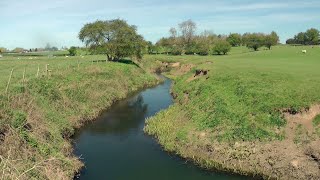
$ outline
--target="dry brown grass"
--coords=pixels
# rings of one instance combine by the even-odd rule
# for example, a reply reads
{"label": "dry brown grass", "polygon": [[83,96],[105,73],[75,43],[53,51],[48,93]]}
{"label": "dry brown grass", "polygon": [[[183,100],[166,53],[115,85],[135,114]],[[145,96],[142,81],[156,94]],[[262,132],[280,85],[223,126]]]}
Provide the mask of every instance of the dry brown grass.
{"label": "dry brown grass", "polygon": [[42,77],[38,79],[32,78],[26,81],[26,91],[15,91],[21,87],[19,83],[13,84],[9,96],[3,96],[0,92],[0,96],[4,101],[0,101],[0,180],[15,179],[72,179],[74,175],[83,165],[78,158],[74,157],[73,152],[73,148],[70,142],[70,136],[74,133],[74,128],[78,128],[86,121],[91,120],[98,116],[102,110],[109,107],[116,101],[126,97],[128,93],[143,87],[152,85],[158,82],[154,77],[135,66],[115,63],[104,63],[100,65],[84,66],[79,69],[72,69],[61,71],[53,71],[51,77]]}

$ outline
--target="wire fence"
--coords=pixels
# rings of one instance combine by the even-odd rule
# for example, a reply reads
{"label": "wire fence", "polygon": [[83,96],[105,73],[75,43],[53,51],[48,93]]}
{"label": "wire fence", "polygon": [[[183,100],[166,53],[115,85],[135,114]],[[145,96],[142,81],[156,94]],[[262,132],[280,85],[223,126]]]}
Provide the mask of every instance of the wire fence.
{"label": "wire fence", "polygon": [[26,87],[26,83],[30,80],[35,78],[39,79],[45,78],[49,78],[55,75],[60,75],[72,72],[73,71],[85,70],[85,68],[93,66],[99,66],[103,63],[108,62],[105,60],[82,59],[80,60],[76,60],[54,61],[30,61],[22,62],[24,61],[16,62],[11,61],[5,62],[0,62],[0,73],[2,74],[0,78],[0,94],[4,93],[4,94],[8,95],[13,86]]}

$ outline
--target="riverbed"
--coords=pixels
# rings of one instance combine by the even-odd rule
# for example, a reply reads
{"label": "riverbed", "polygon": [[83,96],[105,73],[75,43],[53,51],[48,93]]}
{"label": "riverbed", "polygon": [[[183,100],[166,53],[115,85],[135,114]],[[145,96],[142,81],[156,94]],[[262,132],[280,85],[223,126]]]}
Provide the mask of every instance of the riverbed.
{"label": "riverbed", "polygon": [[151,137],[144,134],[143,129],[146,118],[153,116],[158,112],[169,107],[173,102],[170,92],[171,80],[167,79],[163,83],[155,87],[144,90],[116,103],[108,110],[103,113],[95,120],[77,131],[74,137],[74,143],[75,153],[84,163],[85,165],[77,179],[85,180],[104,179],[116,180],[120,179],[127,180],[129,179],[136,180],[150,179],[155,180],[169,180],[173,179],[182,180],[205,180],[214,179],[221,180],[225,179],[232,180],[248,179],[247,177],[203,170],[192,163],[176,156],[163,151],[160,145]]}

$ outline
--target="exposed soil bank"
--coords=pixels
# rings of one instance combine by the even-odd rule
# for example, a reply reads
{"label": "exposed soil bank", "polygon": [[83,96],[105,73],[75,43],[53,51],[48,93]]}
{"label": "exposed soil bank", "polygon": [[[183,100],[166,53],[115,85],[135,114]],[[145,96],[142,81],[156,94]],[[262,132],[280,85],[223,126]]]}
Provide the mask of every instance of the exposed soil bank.
{"label": "exposed soil bank", "polygon": [[[174,116],[171,120],[166,120],[162,114],[148,121],[146,128],[147,133],[156,137],[165,150],[176,153],[185,158],[193,160],[201,166],[208,169],[214,169],[237,173],[258,178],[271,179],[320,179],[320,141],[316,139],[315,134],[306,137],[302,137],[298,134],[294,133],[294,139],[288,138],[282,141],[262,142],[257,141],[253,142],[245,142],[223,143],[209,139],[212,132],[191,130],[183,142],[171,134],[181,133],[180,130],[186,128],[182,125],[183,117],[176,117],[173,113],[173,107],[164,113],[170,116]],[[165,128],[155,125],[159,123],[166,124]],[[291,119],[288,119],[288,126],[291,126]],[[154,126],[157,126],[158,130],[154,130]],[[299,121],[297,125],[295,129],[299,126]],[[285,131],[290,134],[293,132]],[[295,116],[304,116],[300,114]],[[300,137],[301,141],[298,140]]]}

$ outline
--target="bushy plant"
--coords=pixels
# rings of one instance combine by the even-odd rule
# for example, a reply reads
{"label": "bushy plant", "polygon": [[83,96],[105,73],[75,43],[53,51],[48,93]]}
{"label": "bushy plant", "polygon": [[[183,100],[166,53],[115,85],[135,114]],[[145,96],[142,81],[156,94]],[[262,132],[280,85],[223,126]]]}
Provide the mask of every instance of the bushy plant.
{"label": "bushy plant", "polygon": [[217,41],[214,45],[212,50],[213,52],[214,53],[220,55],[220,54],[224,54],[224,55],[228,53],[231,49],[231,47],[230,43],[225,40],[221,40]]}

